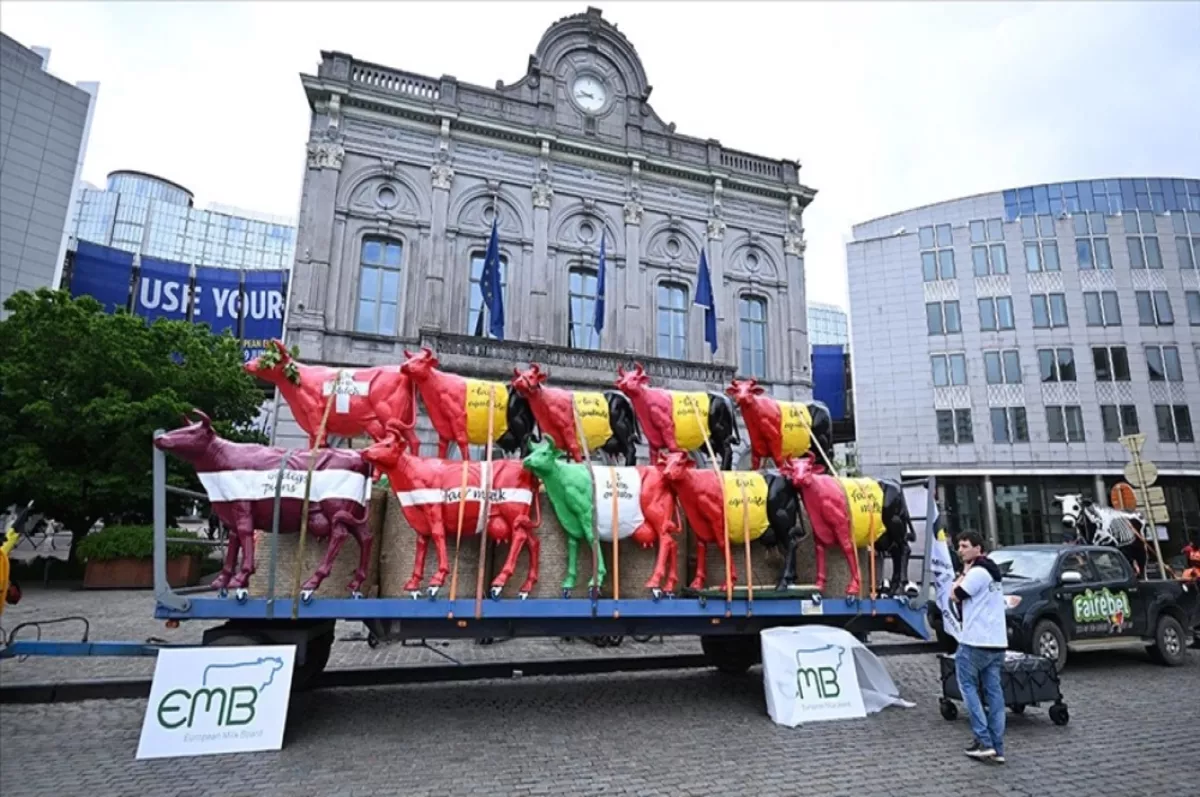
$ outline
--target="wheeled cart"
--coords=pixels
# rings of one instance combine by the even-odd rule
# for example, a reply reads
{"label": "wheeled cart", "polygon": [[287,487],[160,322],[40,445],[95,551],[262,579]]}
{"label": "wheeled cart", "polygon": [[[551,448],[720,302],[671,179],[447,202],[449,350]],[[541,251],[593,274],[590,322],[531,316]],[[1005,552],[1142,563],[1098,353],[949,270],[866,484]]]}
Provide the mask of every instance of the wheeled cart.
{"label": "wheeled cart", "polygon": [[[1052,660],[1015,652],[1008,652],[1001,673],[1001,684],[1006,706],[1018,715],[1028,706],[1037,706],[1042,703],[1051,703],[1048,713],[1054,725],[1063,726],[1069,722],[1069,713],[1067,705],[1062,698],[1059,676]],[[938,654],[942,684],[942,696],[939,700],[940,713],[945,720],[952,721],[958,717],[958,709],[954,702],[963,700],[957,679],[954,655],[948,654]]]}

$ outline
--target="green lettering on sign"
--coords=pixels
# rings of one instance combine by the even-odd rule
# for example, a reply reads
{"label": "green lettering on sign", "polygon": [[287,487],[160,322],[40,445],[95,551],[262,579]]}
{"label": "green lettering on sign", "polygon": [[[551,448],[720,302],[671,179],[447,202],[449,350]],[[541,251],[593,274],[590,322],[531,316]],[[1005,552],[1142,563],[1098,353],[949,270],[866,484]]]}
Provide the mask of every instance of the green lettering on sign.
{"label": "green lettering on sign", "polygon": [[1075,623],[1110,622],[1120,625],[1131,613],[1131,606],[1127,593],[1123,591],[1112,592],[1106,588],[1096,591],[1089,589],[1074,597],[1072,604]]}

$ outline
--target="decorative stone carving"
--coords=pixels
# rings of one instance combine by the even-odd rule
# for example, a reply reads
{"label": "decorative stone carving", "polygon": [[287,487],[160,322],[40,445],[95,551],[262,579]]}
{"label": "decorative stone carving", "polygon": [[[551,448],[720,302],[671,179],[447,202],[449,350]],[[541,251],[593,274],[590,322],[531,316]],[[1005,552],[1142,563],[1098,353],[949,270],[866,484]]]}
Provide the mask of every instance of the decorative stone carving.
{"label": "decorative stone carving", "polygon": [[714,185],[713,197],[711,209],[711,215],[707,223],[707,235],[709,240],[718,241],[723,240],[726,227],[726,223],[723,219],[723,210],[721,200],[723,189],[722,179],[716,178]]}
{"label": "decorative stone carving", "polygon": [[308,168],[341,170],[345,155],[345,150],[338,142],[313,142],[308,145]]}
{"label": "decorative stone carving", "polygon": [[718,217],[708,219],[707,226],[707,235],[709,240],[718,241],[723,240],[726,227],[726,223]]}
{"label": "decorative stone carving", "polygon": [[795,195],[789,198],[787,232],[802,238],[803,230],[799,200]]}
{"label": "decorative stone carving", "polygon": [[532,201],[535,208],[549,208],[554,193],[550,184],[549,171],[544,165],[539,171],[535,182],[531,188],[532,196]]}
{"label": "decorative stone carving", "polygon": [[454,171],[450,164],[450,156],[447,150],[441,149],[435,157],[435,161],[431,168],[432,184],[434,189],[441,190],[449,190],[454,176]]}
{"label": "decorative stone carving", "polygon": [[784,249],[786,254],[799,257],[804,255],[806,247],[806,242],[801,234],[789,232],[784,237]]}
{"label": "decorative stone carving", "polygon": [[624,203],[624,220],[626,224],[635,225],[640,225],[643,214],[643,207],[636,199],[631,198]]}

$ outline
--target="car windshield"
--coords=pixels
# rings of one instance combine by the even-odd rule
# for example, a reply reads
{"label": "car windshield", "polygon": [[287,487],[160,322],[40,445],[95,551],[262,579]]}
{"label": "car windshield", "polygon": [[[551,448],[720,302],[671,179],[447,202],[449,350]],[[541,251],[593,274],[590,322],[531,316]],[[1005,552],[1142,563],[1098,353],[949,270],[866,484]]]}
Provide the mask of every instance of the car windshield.
{"label": "car windshield", "polygon": [[999,568],[1004,578],[1023,580],[1045,580],[1050,577],[1058,554],[1054,551],[1016,550],[1002,550],[992,552],[989,557]]}

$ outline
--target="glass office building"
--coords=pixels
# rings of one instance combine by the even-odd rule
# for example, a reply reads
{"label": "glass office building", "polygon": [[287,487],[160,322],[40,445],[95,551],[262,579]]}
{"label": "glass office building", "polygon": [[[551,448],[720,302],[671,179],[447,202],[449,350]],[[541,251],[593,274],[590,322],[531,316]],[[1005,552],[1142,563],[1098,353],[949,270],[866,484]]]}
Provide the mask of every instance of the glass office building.
{"label": "glass office building", "polygon": [[1135,433],[1145,434],[1144,457],[1157,463],[1168,509],[1166,553],[1177,552],[1186,540],[1200,538],[1200,194],[1199,180],[1161,177],[1084,180],[1024,187],[936,203],[856,225],[847,252],[854,343],[857,439],[863,470],[881,476],[939,476],[939,497],[952,530],[977,529],[1001,544],[1059,539],[1062,530],[1053,495],[1078,492],[1105,502],[1130,457],[1118,438]]}
{"label": "glass office building", "polygon": [[106,188],[86,187],[81,191],[74,214],[74,234],[76,238],[152,257],[195,265],[251,269],[291,269],[295,244],[295,223],[291,220],[220,206],[202,210],[195,207],[193,194],[186,188],[163,178],[141,172],[121,170],[109,173]]}
{"label": "glass office building", "polygon": [[807,306],[810,345],[836,345],[849,346],[848,320],[846,311],[839,306],[810,302]]}

